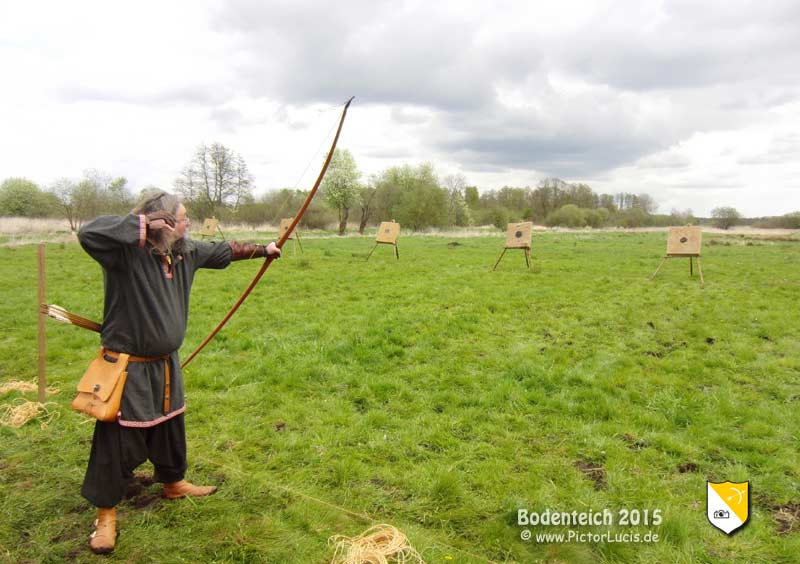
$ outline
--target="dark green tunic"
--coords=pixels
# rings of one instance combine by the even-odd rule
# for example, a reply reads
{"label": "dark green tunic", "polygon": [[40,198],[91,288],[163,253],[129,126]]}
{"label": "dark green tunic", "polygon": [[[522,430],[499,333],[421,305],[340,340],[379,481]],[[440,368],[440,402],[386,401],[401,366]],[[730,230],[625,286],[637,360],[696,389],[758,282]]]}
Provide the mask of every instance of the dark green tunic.
{"label": "dark green tunic", "polygon": [[164,361],[129,363],[127,380],[122,401],[119,423],[124,426],[148,427],[185,412],[183,380],[177,352],[185,336],[191,287],[195,273],[200,268],[223,269],[230,264],[232,256],[231,247],[225,242],[203,242],[188,240],[182,253],[171,258],[171,263],[164,257],[156,254],[146,245],[144,216],[129,215],[124,217],[102,216],[83,226],[78,235],[82,248],[103,266],[105,294],[104,315],[101,331],[102,346],[110,350],[145,357],[157,357],[168,355],[171,368],[170,407],[164,414]]}

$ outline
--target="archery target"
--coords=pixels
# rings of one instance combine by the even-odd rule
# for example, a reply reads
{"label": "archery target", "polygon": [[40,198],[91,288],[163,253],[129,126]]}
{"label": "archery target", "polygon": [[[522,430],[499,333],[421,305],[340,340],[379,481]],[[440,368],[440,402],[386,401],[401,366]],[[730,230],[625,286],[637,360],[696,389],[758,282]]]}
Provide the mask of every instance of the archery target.
{"label": "archery target", "polygon": [[379,227],[376,238],[376,243],[381,243],[396,244],[396,242],[400,232],[400,224],[395,222],[382,222]]}
{"label": "archery target", "polygon": [[700,256],[702,237],[702,228],[695,226],[688,226],[686,227],[671,227],[669,230],[667,244],[667,255],[688,256]]}
{"label": "archery target", "polygon": [[505,244],[506,248],[531,248],[531,244],[532,222],[523,222],[521,223],[511,223],[507,225],[506,243]]}
{"label": "archery target", "polygon": [[211,218],[206,218],[203,223],[200,233],[201,236],[212,237],[214,236],[216,232],[219,225],[219,220],[213,217]]}
{"label": "archery target", "polygon": [[[280,222],[279,231],[279,237],[282,237],[288,230],[294,218],[290,217],[288,218],[282,218]],[[288,237],[293,240],[294,233]]]}

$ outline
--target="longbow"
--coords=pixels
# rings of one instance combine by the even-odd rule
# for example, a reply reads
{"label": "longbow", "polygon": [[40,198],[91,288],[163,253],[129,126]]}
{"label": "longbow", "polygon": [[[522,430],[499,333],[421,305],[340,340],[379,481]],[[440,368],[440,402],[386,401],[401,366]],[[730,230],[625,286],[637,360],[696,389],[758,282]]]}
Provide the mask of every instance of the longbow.
{"label": "longbow", "polygon": [[[275,245],[281,248],[288,239],[310,204],[322,181],[332,158],[350,104],[355,97],[351,97],[344,105],[336,133],[321,170],[312,188],[290,225]],[[245,300],[260,280],[275,258],[267,257],[253,279],[231,309],[194,352],[189,355],[181,364],[181,368],[186,367],[226,324]]]}

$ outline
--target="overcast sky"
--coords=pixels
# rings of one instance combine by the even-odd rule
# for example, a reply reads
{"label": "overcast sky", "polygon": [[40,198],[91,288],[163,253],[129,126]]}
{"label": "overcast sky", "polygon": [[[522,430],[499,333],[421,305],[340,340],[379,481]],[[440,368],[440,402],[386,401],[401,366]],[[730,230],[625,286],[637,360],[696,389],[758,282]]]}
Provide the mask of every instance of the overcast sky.
{"label": "overcast sky", "polygon": [[200,143],[220,142],[244,156],[255,176],[258,192],[278,187],[309,187],[318,171],[342,102],[355,95],[339,144],[352,152],[365,180],[392,165],[432,162],[441,177],[458,173],[482,190],[511,186],[534,186],[546,176],[585,182],[598,192],[643,192],[654,196],[664,214],[677,207],[707,216],[713,207],[730,204],[749,216],[782,214],[800,209],[800,4],[797,0],[609,1],[584,0],[483,2],[267,0],[120,2],[0,0],[0,179],[22,175],[46,187],[60,177],[77,178],[90,167],[128,180],[134,190],[153,184],[167,190]]}

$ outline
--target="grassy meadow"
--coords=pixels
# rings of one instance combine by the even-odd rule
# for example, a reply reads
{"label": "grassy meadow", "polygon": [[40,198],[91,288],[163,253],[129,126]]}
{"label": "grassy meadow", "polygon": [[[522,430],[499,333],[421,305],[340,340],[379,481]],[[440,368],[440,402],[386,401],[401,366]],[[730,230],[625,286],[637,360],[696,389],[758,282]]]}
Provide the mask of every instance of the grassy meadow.
{"label": "grassy meadow", "polygon": [[[800,344],[798,329],[800,293],[800,243],[706,234],[702,261],[705,284],[689,276],[688,259],[668,260],[655,280],[649,280],[665,251],[665,233],[534,233],[533,268],[526,269],[522,251],[509,251],[495,273],[491,270],[503,247],[502,237],[400,236],[400,261],[383,245],[365,262],[372,238],[309,238],[293,253],[290,245],[221,334],[185,370],[190,481],[221,484],[218,494],[203,500],[165,501],[143,465],[119,511],[119,542],[108,562],[251,562],[325,564],[334,554],[327,541],[333,534],[356,535],[373,523],[390,523],[403,531],[428,563],[654,563],[796,562],[800,549]],[[48,384],[61,392],[48,396],[47,413],[19,428],[0,427],[0,562],[95,562],[86,544],[95,514],[79,493],[92,436],[92,423],[69,408],[74,386],[97,349],[97,334],[47,320]],[[0,382],[36,379],[37,335],[36,246],[0,247]],[[580,532],[656,532],[661,539],[652,543],[523,541],[516,510],[550,511],[661,510],[660,526],[573,527]],[[47,301],[98,321],[103,313],[101,269],[73,242],[47,245]],[[260,264],[240,261],[224,271],[203,271],[195,279],[185,357],[229,309]],[[706,481],[751,481],[750,523],[731,537],[712,527],[706,519]],[[14,391],[0,395],[0,411],[36,395]],[[567,529],[527,526],[534,534]]]}

